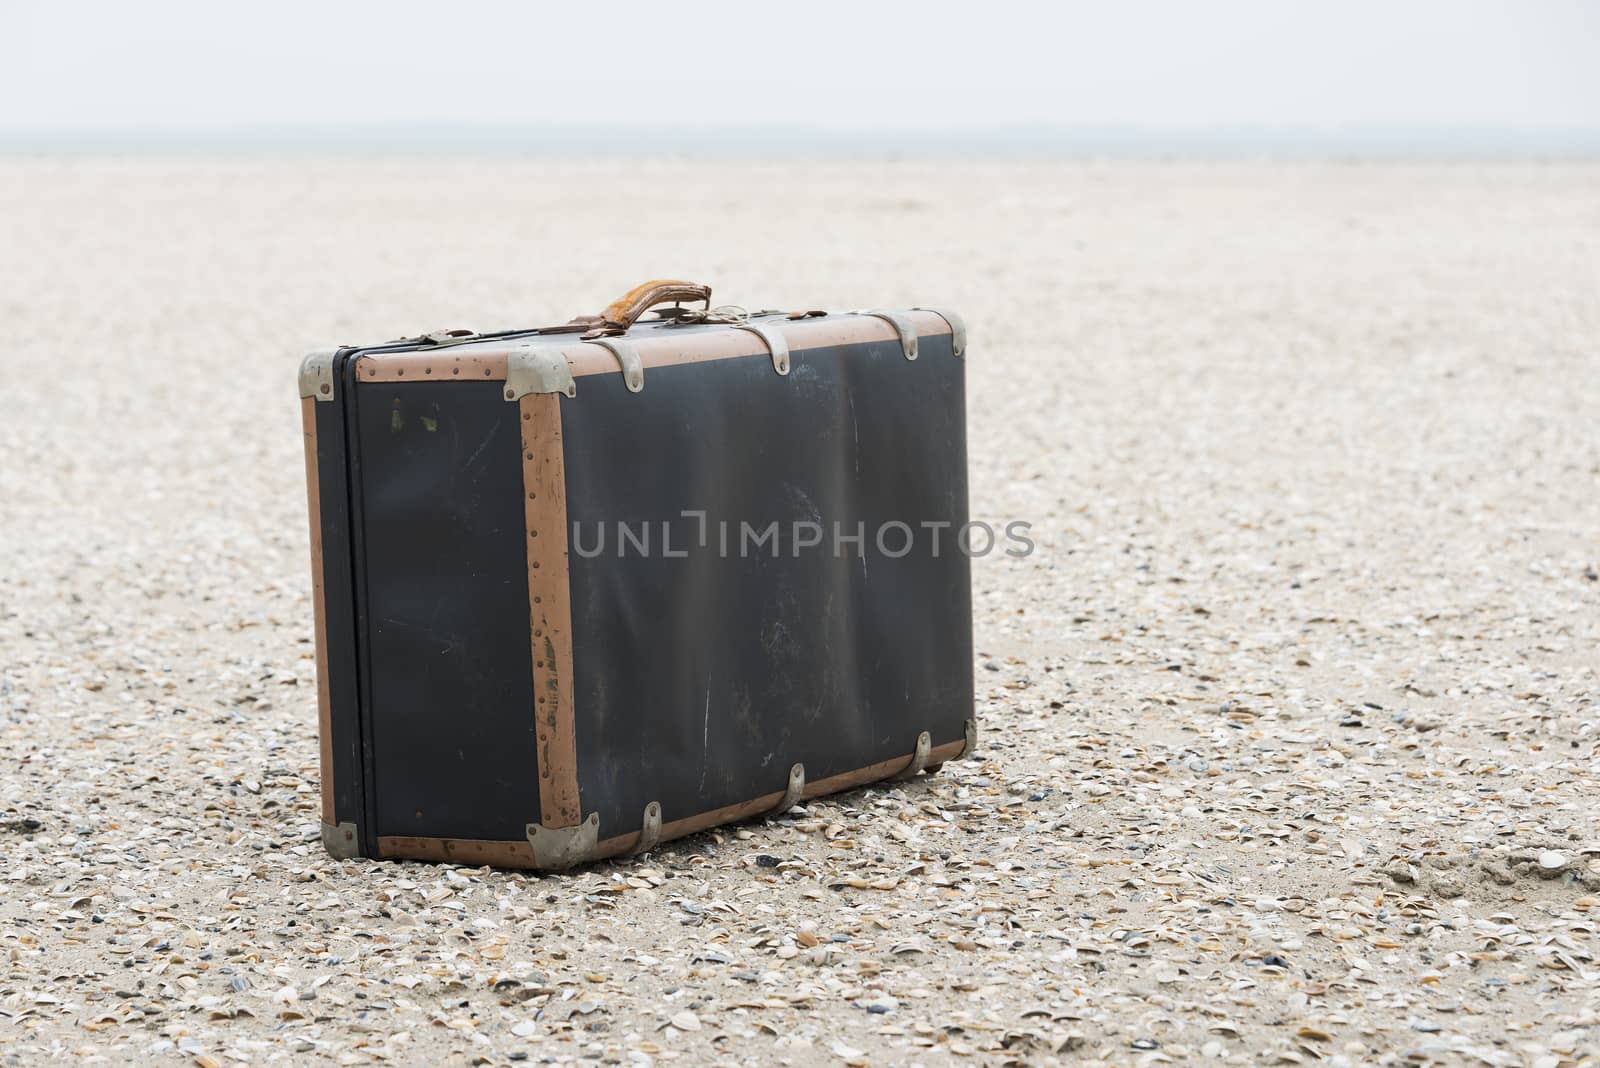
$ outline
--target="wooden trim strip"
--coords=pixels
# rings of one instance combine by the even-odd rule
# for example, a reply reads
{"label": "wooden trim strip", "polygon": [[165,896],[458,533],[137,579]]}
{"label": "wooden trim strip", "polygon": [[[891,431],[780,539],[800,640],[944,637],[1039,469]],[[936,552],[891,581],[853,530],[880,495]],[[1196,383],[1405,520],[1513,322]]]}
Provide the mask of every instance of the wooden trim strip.
{"label": "wooden trim strip", "polygon": [[[574,377],[622,371],[614,355],[605,348],[564,335],[535,336],[513,342],[493,342],[493,349],[453,346],[447,349],[365,355],[356,360],[359,382],[443,381],[494,381],[506,378],[506,348],[533,345],[559,347],[571,364]],[[731,329],[685,332],[663,329],[626,336],[626,340],[636,349],[647,372],[653,367],[767,354],[764,341],[749,331]],[[899,340],[894,326],[874,316],[840,315],[823,318],[772,322],[784,334],[792,351],[877,340]],[[927,311],[907,311],[920,337],[951,333],[951,326],[940,314]]]}
{"label": "wooden trim strip", "polygon": [[410,859],[477,866],[486,864],[497,867],[531,869],[536,867],[531,846],[526,840],[514,841],[413,837],[406,836],[380,836],[377,841],[378,856],[387,859]]}
{"label": "wooden trim strip", "polygon": [[[659,841],[674,839],[722,825],[752,818],[773,810],[785,796],[783,790],[749,800],[662,824]],[[600,840],[596,850],[596,858],[609,857],[632,851],[639,844],[640,832],[635,831]]]}
{"label": "wooden trim strip", "polygon": [[576,826],[582,818],[578,788],[564,462],[559,395],[525,394],[519,402],[523,455],[523,477],[531,649],[537,730],[537,762],[540,822],[551,828]]}
{"label": "wooden trim strip", "polygon": [[[807,783],[802,795],[806,800],[839,792],[895,776],[908,769],[915,758],[915,753],[908,756],[894,758],[850,772]],[[930,749],[926,763],[931,766],[958,757],[965,747],[965,738]]]}
{"label": "wooden trim strip", "polygon": [[[477,840],[388,836],[378,838],[379,857],[519,868],[535,868],[531,846],[525,841]],[[785,794],[780,791],[661,825],[660,842],[758,816],[775,808]],[[916,756],[911,753],[807,784],[803,797],[810,799],[893,777],[908,768]],[[630,853],[637,845],[641,833],[636,831],[600,840],[591,861]],[[965,746],[965,739],[932,748],[927,759],[930,766],[958,757]]]}
{"label": "wooden trim strip", "polygon": [[331,702],[329,688],[322,536],[320,510],[320,489],[317,453],[316,400],[312,397],[301,398],[308,504],[314,622],[315,666],[318,710],[322,822],[329,825],[337,824],[334,801],[333,760],[331,725]]}
{"label": "wooden trim strip", "polygon": [[379,353],[361,356],[357,360],[357,381],[390,382],[419,381],[502,381],[506,378],[506,348],[500,347],[494,350],[463,353],[458,346],[445,349],[397,353]]}

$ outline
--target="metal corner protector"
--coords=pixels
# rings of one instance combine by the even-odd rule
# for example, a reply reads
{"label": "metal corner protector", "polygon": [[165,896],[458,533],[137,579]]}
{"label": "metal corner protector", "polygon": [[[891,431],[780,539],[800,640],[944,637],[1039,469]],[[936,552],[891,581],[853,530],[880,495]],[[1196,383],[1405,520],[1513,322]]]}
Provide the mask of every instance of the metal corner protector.
{"label": "metal corner protector", "polygon": [[534,865],[541,870],[562,870],[593,858],[598,846],[599,814],[595,811],[577,825],[555,828],[534,824],[526,824],[526,836],[533,853]]}
{"label": "metal corner protector", "polygon": [[951,328],[952,336],[952,351],[954,356],[958,358],[964,357],[967,343],[967,330],[966,325],[962,317],[952,310],[945,307],[918,307],[911,310],[932,312],[944,319]]}
{"label": "metal corner protector", "polygon": [[355,823],[347,821],[340,823],[336,826],[325,823],[321,824],[321,839],[326,850],[334,859],[347,860],[360,856],[360,836]]}
{"label": "metal corner protector", "polygon": [[515,401],[528,394],[541,393],[558,393],[574,398],[576,391],[570,366],[561,350],[554,347],[526,346],[510,350],[507,355],[507,365],[504,395],[506,400]]}
{"label": "metal corner protector", "polygon": [[311,397],[320,402],[334,401],[333,371],[333,363],[336,352],[332,350],[311,352],[302,361],[298,374],[299,394],[301,398]]}

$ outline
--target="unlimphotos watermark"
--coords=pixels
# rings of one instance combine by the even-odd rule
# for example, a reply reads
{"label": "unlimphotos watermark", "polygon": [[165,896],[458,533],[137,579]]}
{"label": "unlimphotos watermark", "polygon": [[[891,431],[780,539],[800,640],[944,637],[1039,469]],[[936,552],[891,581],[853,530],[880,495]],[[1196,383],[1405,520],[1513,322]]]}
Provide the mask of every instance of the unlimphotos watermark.
{"label": "unlimphotos watermark", "polygon": [[696,552],[715,551],[720,558],[797,557],[809,552],[825,552],[837,557],[877,555],[894,560],[914,555],[936,558],[953,551],[969,557],[984,557],[998,551],[1011,558],[1025,558],[1036,550],[1029,521],[1011,520],[997,525],[976,519],[959,525],[949,520],[885,521],[869,525],[866,521],[826,523],[813,519],[753,523],[746,520],[710,520],[706,510],[680,511],[679,518],[693,522],[680,524],[673,520],[571,523],[570,550],[586,560],[608,555],[674,558],[685,558]]}

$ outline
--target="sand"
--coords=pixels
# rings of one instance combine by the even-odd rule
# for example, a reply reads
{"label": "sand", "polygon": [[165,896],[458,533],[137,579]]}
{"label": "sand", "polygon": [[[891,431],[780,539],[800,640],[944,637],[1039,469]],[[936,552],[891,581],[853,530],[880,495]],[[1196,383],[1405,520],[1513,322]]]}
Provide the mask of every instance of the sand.
{"label": "sand", "polygon": [[[382,1063],[823,1064],[1258,1063],[1564,1065],[1600,1063],[1600,168],[1567,166],[799,164],[197,160],[0,160],[0,517],[0,1063]],[[980,560],[974,569],[980,755],[930,779],[849,793],[793,813],[561,877],[328,859],[317,840],[318,772],[303,468],[294,375],[303,351],[448,327],[494,329],[564,320],[653,275],[705,279],[720,300],[756,307],[953,305],[967,315],[973,515],[1034,523],[1035,555]]]}

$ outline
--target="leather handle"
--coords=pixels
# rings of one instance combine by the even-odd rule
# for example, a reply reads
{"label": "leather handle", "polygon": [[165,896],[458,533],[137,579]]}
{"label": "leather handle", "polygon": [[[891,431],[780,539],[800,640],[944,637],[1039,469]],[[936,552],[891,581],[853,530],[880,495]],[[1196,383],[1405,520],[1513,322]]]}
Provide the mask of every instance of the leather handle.
{"label": "leather handle", "polygon": [[711,292],[710,286],[680,280],[656,279],[639,284],[606,307],[599,316],[600,321],[608,330],[625,331],[646,311],[660,304],[690,301],[704,301],[709,309]]}

